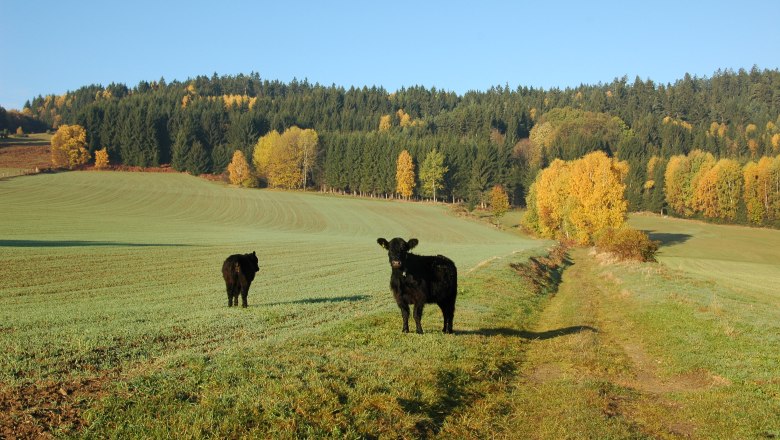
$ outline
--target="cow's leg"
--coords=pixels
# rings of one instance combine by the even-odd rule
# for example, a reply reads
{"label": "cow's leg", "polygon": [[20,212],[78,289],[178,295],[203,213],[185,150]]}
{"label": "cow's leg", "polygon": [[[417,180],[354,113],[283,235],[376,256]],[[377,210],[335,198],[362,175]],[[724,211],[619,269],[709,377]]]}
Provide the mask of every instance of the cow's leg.
{"label": "cow's leg", "polygon": [[[248,307],[247,299],[248,295],[249,284],[245,284],[247,285],[243,285],[241,289],[242,305],[243,309]],[[238,298],[236,296],[236,305],[238,305],[237,302],[238,302]]]}
{"label": "cow's leg", "polygon": [[414,306],[414,318],[416,326],[416,333],[420,334],[424,333],[421,325],[421,321],[423,310],[424,304],[422,303],[415,303]]}
{"label": "cow's leg", "polygon": [[452,326],[453,328],[454,308],[454,304],[442,304],[440,306],[442,310],[444,326],[443,324],[443,332],[451,334],[453,331]]}
{"label": "cow's leg", "polygon": [[402,331],[403,333],[407,333],[409,332],[409,328],[408,324],[410,312],[409,307],[409,305],[405,303],[398,303],[398,305],[401,311],[403,322],[403,327]]}
{"label": "cow's leg", "polygon": [[228,307],[231,307],[233,304],[233,290],[231,285],[229,283],[226,287],[227,294],[228,300]]}

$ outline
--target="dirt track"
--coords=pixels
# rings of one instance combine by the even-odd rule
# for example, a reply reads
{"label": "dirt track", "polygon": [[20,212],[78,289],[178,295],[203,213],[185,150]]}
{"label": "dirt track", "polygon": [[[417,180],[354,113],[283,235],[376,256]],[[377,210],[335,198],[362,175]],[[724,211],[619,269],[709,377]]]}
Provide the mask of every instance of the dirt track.
{"label": "dirt track", "polygon": [[705,371],[670,377],[664,376],[659,367],[663,360],[655,357],[646,350],[640,333],[633,330],[631,321],[624,315],[621,305],[631,293],[619,288],[620,280],[611,277],[587,251],[581,249],[572,251],[574,264],[565,271],[558,292],[543,312],[532,332],[524,368],[525,386],[564,388],[563,393],[586,394],[590,388],[598,387],[597,399],[589,404],[600,405],[602,414],[608,418],[620,418],[635,434],[656,437],[695,437],[696,426],[676,415],[675,409],[678,404],[666,398],[666,394],[694,392],[726,384],[724,379],[714,376]]}

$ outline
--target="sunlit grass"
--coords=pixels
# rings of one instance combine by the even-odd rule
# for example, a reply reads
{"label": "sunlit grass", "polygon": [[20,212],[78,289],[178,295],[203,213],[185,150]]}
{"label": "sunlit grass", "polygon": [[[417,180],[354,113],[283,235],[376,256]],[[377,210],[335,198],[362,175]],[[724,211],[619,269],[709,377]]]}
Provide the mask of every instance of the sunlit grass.
{"label": "sunlit grass", "polygon": [[[551,242],[531,240],[514,229],[522,213],[515,211],[502,218],[502,229],[487,225],[485,219],[457,217],[447,206],[229,187],[178,174],[79,172],[22,177],[0,182],[0,381],[0,398],[47,384],[66,393],[62,405],[76,406],[85,426],[73,431],[67,420],[52,428],[57,435],[85,438],[302,438],[632,438],[657,437],[740,438],[769,437],[780,432],[779,374],[780,304],[772,283],[780,241],[777,231],[726,227],[652,217],[633,217],[631,223],[664,241],[657,264],[599,264],[582,249],[574,252],[578,260],[554,298],[536,294],[508,265],[542,253]],[[424,335],[401,334],[401,318],[388,289],[388,259],[375,238],[419,238],[419,254],[447,254],[459,267],[459,288],[454,335],[441,335],[442,316],[436,305],[427,305],[423,320]],[[248,309],[228,309],[220,268],[226,255],[254,251],[259,253],[261,270],[250,291]],[[81,396],[76,384],[99,383]],[[12,417],[43,412],[31,406]]]}

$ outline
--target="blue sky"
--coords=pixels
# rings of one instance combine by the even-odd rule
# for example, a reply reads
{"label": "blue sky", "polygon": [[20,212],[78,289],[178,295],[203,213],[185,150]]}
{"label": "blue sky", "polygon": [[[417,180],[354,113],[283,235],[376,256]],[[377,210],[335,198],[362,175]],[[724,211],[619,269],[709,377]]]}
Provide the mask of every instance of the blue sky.
{"label": "blue sky", "polygon": [[133,88],[140,80],[183,80],[200,75],[258,72],[262,78],[288,81],[297,78],[328,85],[382,86],[391,92],[403,86],[423,85],[462,93],[498,85],[562,88],[604,82],[627,75],[631,82],[636,76],[668,84],[688,73],[709,77],[718,69],[760,68],[777,69],[780,65],[780,31],[777,0],[617,2],[493,1],[289,1],[197,1],[135,0],[131,2],[0,0],[0,107],[19,110],[25,101],[38,95],[59,94],[90,84],[124,83]]}

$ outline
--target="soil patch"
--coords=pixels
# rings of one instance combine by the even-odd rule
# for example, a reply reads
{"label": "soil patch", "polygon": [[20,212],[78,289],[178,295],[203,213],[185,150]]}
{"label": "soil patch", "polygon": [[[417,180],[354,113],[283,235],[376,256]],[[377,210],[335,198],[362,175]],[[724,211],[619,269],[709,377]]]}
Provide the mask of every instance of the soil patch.
{"label": "soil patch", "polygon": [[36,167],[40,170],[51,167],[51,150],[49,145],[9,145],[7,146],[0,146],[0,168],[13,168],[34,170]]}
{"label": "soil patch", "polygon": [[92,401],[100,397],[105,391],[105,387],[110,380],[105,376],[100,378],[82,379],[66,382],[43,382],[15,387],[0,386],[0,439],[29,439],[52,438],[59,435],[77,433],[85,424],[82,418],[82,414]]}

